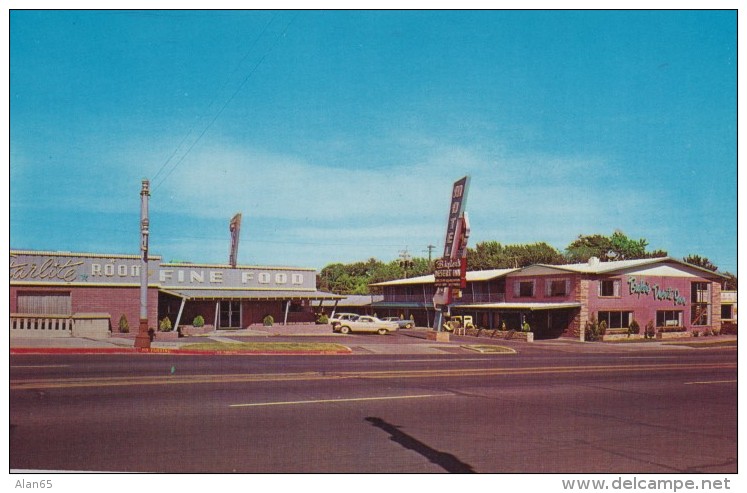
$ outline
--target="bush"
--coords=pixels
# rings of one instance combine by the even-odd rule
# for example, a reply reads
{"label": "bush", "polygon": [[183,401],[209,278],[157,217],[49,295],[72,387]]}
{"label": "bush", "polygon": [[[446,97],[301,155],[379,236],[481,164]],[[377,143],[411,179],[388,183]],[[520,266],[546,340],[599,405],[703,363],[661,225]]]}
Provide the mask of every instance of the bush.
{"label": "bush", "polygon": [[172,327],[172,324],[168,316],[167,316],[159,322],[159,331],[165,332],[170,331],[171,331]]}
{"label": "bush", "polygon": [[648,321],[645,327],[644,336],[647,339],[651,338],[655,338],[656,335],[656,331],[654,323],[651,319],[650,321]]}
{"label": "bush", "polygon": [[632,335],[636,334],[636,335],[640,333],[640,327],[637,321],[633,320],[630,325],[628,329],[628,336]]}
{"label": "bush", "polygon": [[525,321],[523,325],[522,326],[522,331],[525,332],[530,332],[531,330],[530,324],[529,323]]}
{"label": "bush", "polygon": [[199,315],[195,317],[192,324],[195,327],[203,327],[205,323],[204,318],[200,315]]}
{"label": "bush", "polygon": [[125,315],[123,314],[122,314],[119,320],[118,326],[119,328],[119,332],[122,333],[129,333],[130,329],[128,321]]}
{"label": "bush", "polygon": [[273,326],[274,322],[274,318],[270,315],[268,315],[264,317],[263,321],[263,325],[266,326]]}
{"label": "bush", "polygon": [[585,333],[585,340],[590,341],[596,341],[600,340],[605,333],[607,328],[607,325],[605,321],[599,322],[592,316],[591,320],[587,321],[584,329]]}
{"label": "bush", "polygon": [[325,324],[329,323],[329,317],[325,314],[323,313],[317,317],[316,323],[319,324]]}
{"label": "bush", "polygon": [[693,331],[692,332],[692,336],[695,337],[699,337],[700,333],[699,331],[695,330]]}

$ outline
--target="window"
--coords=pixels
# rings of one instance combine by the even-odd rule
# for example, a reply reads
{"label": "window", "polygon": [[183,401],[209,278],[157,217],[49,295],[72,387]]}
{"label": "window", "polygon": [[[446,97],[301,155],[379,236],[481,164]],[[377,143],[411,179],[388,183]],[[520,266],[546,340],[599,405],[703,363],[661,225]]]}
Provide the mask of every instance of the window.
{"label": "window", "polygon": [[693,282],[691,285],[691,299],[692,303],[691,310],[691,324],[694,326],[706,326],[710,324],[710,283],[706,282]]}
{"label": "window", "polygon": [[599,281],[599,297],[619,297],[622,295],[620,294],[621,280],[619,279],[612,279],[608,280],[603,280]]}
{"label": "window", "polygon": [[546,282],[546,288],[545,295],[548,297],[565,296],[570,293],[570,280],[564,279],[548,279]]}
{"label": "window", "polygon": [[600,311],[597,318],[599,322],[605,321],[608,328],[612,329],[617,328],[628,328],[633,319],[632,312],[630,311]]}
{"label": "window", "polygon": [[665,327],[674,326],[679,327],[683,326],[683,311],[671,310],[669,311],[657,311],[657,327]]}
{"label": "window", "polygon": [[514,297],[534,297],[534,281],[520,281],[514,283]]}
{"label": "window", "polygon": [[694,303],[710,303],[710,283],[706,282],[693,282],[691,286],[691,301]]}
{"label": "window", "polygon": [[71,296],[69,292],[61,293],[51,293],[19,293],[17,300],[17,313],[25,314],[48,315],[72,315],[71,300]]}
{"label": "window", "polygon": [[733,305],[729,304],[722,304],[721,307],[721,319],[724,320],[731,320],[733,317]]}

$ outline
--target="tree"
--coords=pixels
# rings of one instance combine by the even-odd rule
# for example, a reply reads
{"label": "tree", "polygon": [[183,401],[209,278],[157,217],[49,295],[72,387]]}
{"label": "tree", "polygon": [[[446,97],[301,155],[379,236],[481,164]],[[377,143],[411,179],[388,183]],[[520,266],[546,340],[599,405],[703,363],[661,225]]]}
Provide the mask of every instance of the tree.
{"label": "tree", "polygon": [[708,258],[699,256],[698,255],[691,254],[683,258],[683,261],[689,264],[693,265],[713,271],[717,271],[718,267],[711,262]]}
{"label": "tree", "polygon": [[643,239],[634,240],[628,237],[620,230],[616,230],[610,237],[597,234],[593,235],[581,235],[567,247],[565,253],[567,261],[571,263],[585,263],[592,257],[596,257],[603,261],[612,260],[625,260],[663,257],[667,256],[667,251],[657,250],[650,252],[645,251],[648,244],[647,240]]}

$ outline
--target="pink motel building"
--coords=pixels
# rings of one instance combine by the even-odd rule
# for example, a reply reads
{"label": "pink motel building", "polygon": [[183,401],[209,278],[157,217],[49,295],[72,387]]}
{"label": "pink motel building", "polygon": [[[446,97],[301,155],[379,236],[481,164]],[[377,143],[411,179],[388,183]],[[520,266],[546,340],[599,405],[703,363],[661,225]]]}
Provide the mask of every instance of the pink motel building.
{"label": "pink motel building", "polygon": [[[588,263],[563,265],[534,265],[523,268],[467,272],[467,286],[451,306],[451,315],[471,315],[476,325],[488,329],[500,328],[505,324],[508,329],[519,330],[524,321],[529,323],[535,338],[579,337],[587,323],[592,320],[604,321],[610,332],[621,332],[636,321],[642,332],[647,324],[653,324],[658,334],[678,333],[685,336],[706,331],[717,332],[721,330],[721,289],[722,275],[669,257],[602,262],[593,257]],[[379,313],[395,313],[414,317],[419,324],[431,325],[434,318],[432,300],[435,279],[433,275],[378,283],[371,286],[382,290],[383,299],[372,304]]]}

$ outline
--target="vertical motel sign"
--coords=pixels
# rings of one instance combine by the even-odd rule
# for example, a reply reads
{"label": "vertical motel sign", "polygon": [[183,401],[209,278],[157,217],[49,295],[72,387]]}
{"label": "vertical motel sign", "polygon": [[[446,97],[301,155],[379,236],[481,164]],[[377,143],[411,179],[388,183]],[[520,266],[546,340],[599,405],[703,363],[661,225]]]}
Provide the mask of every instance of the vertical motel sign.
{"label": "vertical motel sign", "polygon": [[[434,307],[448,310],[448,306],[451,301],[451,292],[452,288],[458,289],[464,287],[466,279],[466,244],[469,233],[469,224],[464,209],[469,183],[469,176],[465,176],[454,183],[449,211],[443,257],[436,261],[436,269],[434,273],[437,290],[433,299]],[[441,329],[440,318],[438,316],[437,330]]]}

